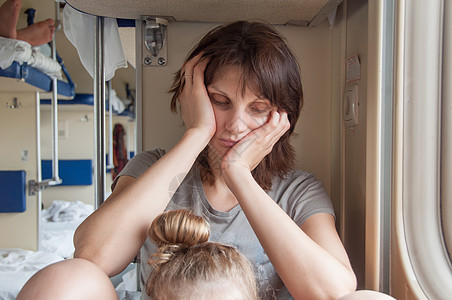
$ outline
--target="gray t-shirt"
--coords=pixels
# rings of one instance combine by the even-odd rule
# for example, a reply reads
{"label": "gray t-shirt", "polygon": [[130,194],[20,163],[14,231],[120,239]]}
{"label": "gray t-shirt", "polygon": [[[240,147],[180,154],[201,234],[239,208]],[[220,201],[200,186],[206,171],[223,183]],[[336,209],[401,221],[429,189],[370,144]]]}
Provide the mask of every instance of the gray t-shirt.
{"label": "gray t-shirt", "polygon": [[[186,209],[197,215],[202,216],[209,222],[211,231],[210,240],[235,246],[238,250],[246,256],[254,267],[258,284],[261,299],[291,299],[289,292],[278,275],[252,229],[239,204],[228,212],[217,211],[209,204],[203,189],[199,169],[194,165],[177,189],[173,188],[181,181],[181,176],[176,176],[168,191],[172,197],[165,210]],[[317,213],[328,213],[334,216],[334,211],[330,199],[323,186],[312,174],[294,169],[283,179],[277,177],[273,178],[272,187],[268,194],[294,221],[299,226],[308,218]],[[164,150],[156,149],[151,151],[142,152],[129,161],[112,185],[113,189],[119,176],[126,175],[138,178],[149,167],[165,154]],[[141,261],[141,288],[145,292],[145,284],[151,271],[150,266],[146,263],[151,254],[157,250],[155,246],[148,238],[140,251]],[[143,291],[142,299],[150,299]]]}

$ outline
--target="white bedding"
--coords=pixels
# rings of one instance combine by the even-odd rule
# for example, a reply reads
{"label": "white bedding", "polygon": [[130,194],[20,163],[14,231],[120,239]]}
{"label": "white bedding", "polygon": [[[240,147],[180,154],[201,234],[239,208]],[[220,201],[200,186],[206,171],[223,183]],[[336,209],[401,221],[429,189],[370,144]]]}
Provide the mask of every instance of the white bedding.
{"label": "white bedding", "polygon": [[39,251],[38,252],[19,249],[0,249],[0,300],[14,300],[21,289],[31,276],[41,269],[50,264],[63,260],[63,257],[56,254]]}
{"label": "white bedding", "polygon": [[[73,241],[73,237],[75,230],[84,219],[93,212],[93,206],[80,201],[70,202],[59,200],[54,200],[49,208],[42,210],[42,230],[41,251],[31,251],[20,249],[0,249],[0,300],[14,300],[25,283],[38,271],[48,265],[72,256],[74,251]],[[123,273],[118,276],[119,282],[113,282],[116,286],[117,293],[120,300],[139,300],[141,293],[137,291],[137,277],[135,265],[130,265]]]}
{"label": "white bedding", "polygon": [[7,68],[15,61],[21,64],[26,63],[53,78],[62,79],[62,69],[59,63],[47,56],[41,53],[37,47],[32,47],[29,43],[19,40],[11,39],[0,37],[0,66],[3,70]]}
{"label": "white bedding", "polygon": [[72,257],[74,251],[73,236],[76,229],[85,218],[92,213],[94,209],[92,205],[87,204],[80,201],[72,202],[58,200],[54,200],[49,208],[42,210],[42,231],[41,250],[47,252],[55,253],[65,258]]}

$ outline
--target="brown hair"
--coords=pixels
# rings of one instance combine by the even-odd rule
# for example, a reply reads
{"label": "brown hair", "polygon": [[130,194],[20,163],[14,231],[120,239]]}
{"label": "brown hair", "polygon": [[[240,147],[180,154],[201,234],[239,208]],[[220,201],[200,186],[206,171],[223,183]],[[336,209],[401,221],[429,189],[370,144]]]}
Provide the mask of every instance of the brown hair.
{"label": "brown hair", "polygon": [[[272,176],[282,177],[290,171],[294,164],[295,154],[289,140],[299,116],[303,103],[303,93],[298,62],[281,35],[269,24],[257,22],[238,21],[233,23],[219,26],[208,32],[189,54],[186,61],[200,53],[211,59],[205,71],[205,82],[206,86],[213,82],[226,66],[234,65],[240,67],[242,74],[242,93],[248,87],[256,94],[269,100],[272,104],[288,113],[290,128],[279,140],[274,146],[272,150],[253,171],[254,178],[264,190],[270,190]],[[207,160],[208,146],[199,156],[197,160],[203,179],[213,185],[214,176]],[[175,75],[174,82],[170,91],[174,93],[171,103],[171,111],[176,111],[177,100],[182,90],[181,69]]]}
{"label": "brown hair", "polygon": [[258,298],[255,278],[253,270],[248,260],[232,246],[212,242],[208,242],[209,233],[209,225],[203,218],[195,215],[186,210],[179,209],[162,213],[153,221],[149,231],[149,237],[158,247],[157,253],[153,254],[148,262],[154,268],[147,282],[147,292],[153,300],[204,299],[247,299],[254,300]]}

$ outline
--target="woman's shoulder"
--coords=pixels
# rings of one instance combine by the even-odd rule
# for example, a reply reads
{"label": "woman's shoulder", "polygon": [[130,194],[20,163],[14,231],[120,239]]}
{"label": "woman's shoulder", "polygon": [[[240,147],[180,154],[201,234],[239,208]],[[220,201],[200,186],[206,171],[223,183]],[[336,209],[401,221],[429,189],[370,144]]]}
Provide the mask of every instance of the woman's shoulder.
{"label": "woman's shoulder", "polygon": [[329,196],[321,181],[317,179],[313,173],[299,170],[292,170],[282,178],[275,178],[273,182],[272,189],[269,194],[280,206],[283,210],[287,212],[296,223],[300,225],[308,218],[312,215],[318,213],[328,213],[334,216],[334,210]]}
{"label": "woman's shoulder", "polygon": [[138,161],[136,160],[143,161],[147,161],[154,162],[156,161],[166,154],[166,150],[159,148],[155,148],[155,149],[144,151],[137,154],[130,160],[133,161]]}
{"label": "woman's shoulder", "polygon": [[327,196],[325,189],[321,181],[312,173],[296,169],[293,169],[284,176],[282,177],[274,177],[272,183],[272,187],[271,192],[278,198],[283,194],[287,195],[290,194],[304,195],[308,194],[311,196],[315,194],[318,195]]}
{"label": "woman's shoulder", "polygon": [[296,184],[307,184],[315,182],[318,182],[318,180],[313,173],[297,169],[292,169],[287,173],[283,176],[279,177],[280,176],[275,176],[273,179],[273,186]]}
{"label": "woman's shoulder", "polygon": [[152,165],[164,155],[165,155],[166,151],[157,147],[156,149],[141,152],[136,155],[130,160],[128,162],[124,168],[120,173],[119,176],[126,175],[131,176],[136,178],[140,176],[144,171]]}

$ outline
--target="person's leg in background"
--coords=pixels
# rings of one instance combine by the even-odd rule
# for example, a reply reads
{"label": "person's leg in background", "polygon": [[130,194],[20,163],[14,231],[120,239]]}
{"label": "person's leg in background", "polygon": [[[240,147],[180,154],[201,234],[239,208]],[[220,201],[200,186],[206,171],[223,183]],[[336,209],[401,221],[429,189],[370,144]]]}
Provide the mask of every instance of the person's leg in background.
{"label": "person's leg in background", "polygon": [[6,0],[0,7],[0,29],[0,36],[6,38],[23,40],[29,43],[33,46],[38,46],[47,43],[52,40],[55,29],[55,23],[53,19],[47,19],[43,21],[35,23],[23,29],[18,30],[16,29],[20,11],[22,7],[22,0]]}

